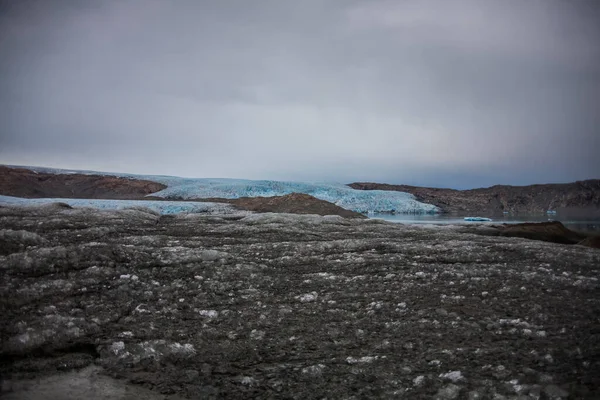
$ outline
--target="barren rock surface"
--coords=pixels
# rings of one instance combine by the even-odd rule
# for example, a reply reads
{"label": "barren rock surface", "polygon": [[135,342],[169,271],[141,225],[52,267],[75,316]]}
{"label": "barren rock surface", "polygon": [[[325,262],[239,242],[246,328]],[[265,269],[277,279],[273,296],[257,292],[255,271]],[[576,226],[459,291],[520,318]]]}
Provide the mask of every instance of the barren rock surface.
{"label": "barren rock surface", "polygon": [[571,230],[567,228],[559,221],[554,221],[550,222],[533,223],[505,224],[498,228],[500,236],[515,237],[520,237],[529,239],[540,240],[565,244],[574,244],[581,243],[587,237],[582,234]]}
{"label": "barren rock surface", "polygon": [[[150,398],[144,390],[187,398],[494,398],[597,398],[600,382],[600,294],[599,290],[600,252],[595,249],[514,238],[479,236],[454,227],[412,227],[372,220],[353,220],[334,217],[265,214],[218,216],[187,215],[163,216],[141,210],[101,211],[48,206],[39,208],[0,207],[0,315],[2,391],[8,398],[30,398],[45,382],[83,385],[87,372],[63,376],[58,373],[100,367],[112,381],[106,390],[139,391],[139,396],[113,398]],[[35,382],[27,390],[22,382]]]}

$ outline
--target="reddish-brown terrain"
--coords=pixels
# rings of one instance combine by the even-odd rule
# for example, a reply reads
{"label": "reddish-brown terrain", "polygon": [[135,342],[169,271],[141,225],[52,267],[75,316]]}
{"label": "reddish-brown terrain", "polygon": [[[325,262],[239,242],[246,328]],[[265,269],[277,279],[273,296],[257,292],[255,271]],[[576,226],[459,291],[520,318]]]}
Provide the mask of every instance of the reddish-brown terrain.
{"label": "reddish-brown terrain", "polygon": [[29,169],[0,166],[0,195],[28,198],[78,198],[101,199],[138,199],[144,196],[165,189],[165,185],[152,181],[100,175],[74,174],[57,174],[36,172]]}
{"label": "reddish-brown terrain", "polygon": [[397,185],[363,182],[351,183],[350,187],[360,190],[380,190],[399,191],[411,193],[420,201],[438,206],[445,212],[456,213],[464,212],[475,213],[500,213],[505,211],[519,213],[535,213],[550,210],[577,212],[583,212],[587,215],[600,215],[600,180],[586,180],[563,184],[545,184],[525,186],[518,186],[498,185],[487,188],[464,190],[419,187],[406,185]]}

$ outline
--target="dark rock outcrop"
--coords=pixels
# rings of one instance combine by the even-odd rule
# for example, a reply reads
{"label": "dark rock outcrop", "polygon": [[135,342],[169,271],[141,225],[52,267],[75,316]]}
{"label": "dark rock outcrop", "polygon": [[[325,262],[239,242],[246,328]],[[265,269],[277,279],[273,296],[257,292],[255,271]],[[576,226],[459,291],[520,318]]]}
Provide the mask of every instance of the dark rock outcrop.
{"label": "dark rock outcrop", "polygon": [[507,237],[517,237],[550,242],[566,244],[578,244],[587,237],[581,234],[568,229],[560,222],[554,221],[552,222],[531,223],[511,224],[507,224],[499,227],[499,235]]}
{"label": "dark rock outcrop", "polygon": [[600,249],[600,236],[590,236],[578,243],[579,245]]}
{"label": "dark rock outcrop", "polygon": [[563,184],[545,184],[525,186],[518,186],[498,185],[487,188],[464,190],[419,187],[406,185],[395,185],[359,182],[347,185],[357,190],[380,190],[399,191],[411,193],[420,201],[438,206],[445,212],[454,213],[467,212],[488,213],[500,213],[505,211],[519,213],[537,213],[553,210],[573,212],[578,211],[583,212],[588,215],[600,215],[600,180],[586,180]]}
{"label": "dark rock outcrop", "polygon": [[78,198],[101,199],[138,199],[144,196],[164,189],[166,186],[157,182],[119,177],[100,175],[72,174],[56,174],[36,172],[28,169],[0,166],[0,195],[28,198]]}

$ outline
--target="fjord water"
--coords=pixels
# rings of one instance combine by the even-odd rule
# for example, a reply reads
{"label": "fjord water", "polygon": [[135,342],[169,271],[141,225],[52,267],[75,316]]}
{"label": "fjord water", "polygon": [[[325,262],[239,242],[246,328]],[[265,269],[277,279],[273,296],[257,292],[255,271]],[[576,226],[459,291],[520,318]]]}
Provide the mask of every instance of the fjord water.
{"label": "fjord water", "polygon": [[[490,215],[481,215],[433,214],[387,214],[380,213],[368,215],[372,218],[381,219],[393,222],[408,224],[484,224],[512,224],[528,222],[536,222],[559,221],[571,230],[590,232],[600,232],[600,217],[596,216],[576,215],[563,214],[559,213],[551,215],[541,214],[512,214]],[[491,218],[493,222],[468,222],[463,219],[467,216],[474,216]]]}

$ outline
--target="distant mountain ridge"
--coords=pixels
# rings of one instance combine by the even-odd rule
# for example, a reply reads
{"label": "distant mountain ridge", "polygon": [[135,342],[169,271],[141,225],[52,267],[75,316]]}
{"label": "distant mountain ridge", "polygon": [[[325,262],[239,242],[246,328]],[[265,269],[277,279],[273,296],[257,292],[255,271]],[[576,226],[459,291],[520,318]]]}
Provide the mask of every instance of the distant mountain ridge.
{"label": "distant mountain ridge", "polygon": [[504,212],[521,213],[538,213],[550,210],[576,212],[585,212],[600,216],[600,178],[561,184],[540,184],[524,186],[497,185],[487,188],[463,190],[420,187],[407,185],[396,185],[367,182],[357,182],[349,184],[351,188],[359,190],[378,190],[399,191],[413,194],[418,201],[435,205],[445,212],[452,213],[470,212],[475,213],[500,213]]}

